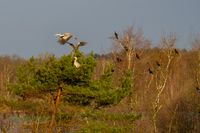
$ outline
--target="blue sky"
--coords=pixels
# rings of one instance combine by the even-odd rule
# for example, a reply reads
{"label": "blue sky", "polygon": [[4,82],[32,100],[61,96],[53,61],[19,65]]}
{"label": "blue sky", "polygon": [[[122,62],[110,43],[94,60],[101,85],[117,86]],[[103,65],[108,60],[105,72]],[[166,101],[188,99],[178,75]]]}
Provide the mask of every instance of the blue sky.
{"label": "blue sky", "polygon": [[177,47],[182,48],[189,48],[190,46],[191,36],[200,32],[200,15],[199,17],[200,10],[200,0],[36,0],[32,1],[24,0],[19,0],[15,1],[11,0],[0,0],[0,55],[10,54],[8,55],[16,54],[23,57],[37,56],[39,54],[47,52],[52,53],[58,56],[70,52],[70,47],[66,46],[61,46],[56,42],[57,40],[54,34],[60,32],[71,32],[77,35],[80,39],[88,42],[87,46],[80,49],[87,53],[93,50],[94,52],[101,53],[109,52],[111,47],[112,42],[108,39],[113,33],[115,31],[121,33],[129,26],[133,26],[136,28],[142,28],[146,37],[152,40],[154,45],[158,43],[159,39],[163,33],[176,33],[178,37],[178,42]]}

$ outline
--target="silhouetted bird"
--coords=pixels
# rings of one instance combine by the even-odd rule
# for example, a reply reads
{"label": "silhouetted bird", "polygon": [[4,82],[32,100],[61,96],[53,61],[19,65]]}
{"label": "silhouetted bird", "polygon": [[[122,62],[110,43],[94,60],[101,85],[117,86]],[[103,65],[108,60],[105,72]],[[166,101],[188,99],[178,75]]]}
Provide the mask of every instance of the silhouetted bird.
{"label": "silhouetted bird", "polygon": [[54,99],[52,100],[54,100],[54,104],[56,104],[56,101],[58,96],[56,95]]}
{"label": "silhouetted bird", "polygon": [[153,70],[152,72],[151,68],[149,68],[148,71],[150,74],[153,74]]}
{"label": "silhouetted bird", "polygon": [[128,51],[129,50],[127,46],[123,45],[123,48],[126,50],[124,51]]}
{"label": "silhouetted bird", "polygon": [[66,33],[61,34],[63,33],[60,33],[54,35],[59,37],[58,42],[62,45],[63,45],[69,41],[69,39],[73,38],[72,37],[72,34],[70,33],[64,32]]}
{"label": "silhouetted bird", "polygon": [[156,60],[156,64],[159,68],[161,66],[159,62],[157,61]]}
{"label": "silhouetted bird", "polygon": [[118,57],[116,58],[117,62],[121,62],[122,60],[122,59]]}
{"label": "silhouetted bird", "polygon": [[119,39],[118,35],[115,31],[114,33],[116,39]]}
{"label": "silhouetted bird", "polygon": [[73,43],[67,42],[73,49],[74,51],[78,50],[80,46],[84,46],[88,43],[87,42],[81,41],[79,42],[75,45]]}
{"label": "silhouetted bird", "polygon": [[136,58],[139,59],[140,59],[140,57],[136,52]]}
{"label": "silhouetted bird", "polygon": [[179,54],[179,53],[177,49],[174,49],[175,53],[178,54]]}
{"label": "silhouetted bird", "polygon": [[200,88],[198,87],[196,87],[196,89],[200,94]]}

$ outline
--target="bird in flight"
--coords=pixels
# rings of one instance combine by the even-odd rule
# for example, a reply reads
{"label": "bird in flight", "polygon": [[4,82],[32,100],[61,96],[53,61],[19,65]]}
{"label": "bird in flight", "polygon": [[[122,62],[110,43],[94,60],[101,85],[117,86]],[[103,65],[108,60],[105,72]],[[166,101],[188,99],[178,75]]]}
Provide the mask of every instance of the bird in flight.
{"label": "bird in flight", "polygon": [[73,63],[76,68],[79,68],[80,66],[80,65],[77,61],[77,57],[75,55],[74,59],[74,63]]}
{"label": "bird in flight", "polygon": [[61,33],[55,34],[55,36],[59,37],[58,40],[58,42],[62,45],[63,45],[69,41],[72,37],[73,35],[70,33],[66,32],[65,33]]}

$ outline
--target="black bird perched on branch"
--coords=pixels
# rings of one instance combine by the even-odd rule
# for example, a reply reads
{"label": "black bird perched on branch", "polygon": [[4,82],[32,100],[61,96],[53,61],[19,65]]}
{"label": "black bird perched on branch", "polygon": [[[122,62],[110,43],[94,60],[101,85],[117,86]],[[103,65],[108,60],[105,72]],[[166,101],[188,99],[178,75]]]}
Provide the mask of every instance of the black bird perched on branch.
{"label": "black bird perched on branch", "polygon": [[198,87],[196,87],[196,89],[200,94],[200,88]]}
{"label": "black bird perched on branch", "polygon": [[118,57],[116,58],[117,62],[121,62],[122,60],[122,59]]}
{"label": "black bird perched on branch", "polygon": [[162,65],[157,61],[156,60],[156,65],[159,67]]}
{"label": "black bird perched on branch", "polygon": [[153,70],[152,72],[151,68],[149,68],[148,71],[150,74],[153,74]]}
{"label": "black bird perched on branch", "polygon": [[115,31],[114,33],[115,37],[118,41],[119,37],[118,35]]}
{"label": "black bird perched on branch", "polygon": [[174,49],[175,53],[178,54],[179,54],[179,53],[177,49]]}
{"label": "black bird perched on branch", "polygon": [[[122,46],[125,50],[126,51],[130,50],[129,49],[128,47],[120,42],[121,48]],[[119,37],[117,33],[115,32],[114,31],[114,35],[117,40],[119,39]]]}
{"label": "black bird perched on branch", "polygon": [[130,50],[129,49],[127,46],[123,45],[122,45],[126,52]]}
{"label": "black bird perched on branch", "polygon": [[136,58],[139,59],[140,59],[140,57],[136,52]]}

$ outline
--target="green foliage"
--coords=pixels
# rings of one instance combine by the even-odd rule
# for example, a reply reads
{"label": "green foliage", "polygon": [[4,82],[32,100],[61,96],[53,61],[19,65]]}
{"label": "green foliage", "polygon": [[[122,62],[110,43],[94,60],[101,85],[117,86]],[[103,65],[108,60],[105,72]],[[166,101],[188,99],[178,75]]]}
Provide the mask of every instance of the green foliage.
{"label": "green foliage", "polygon": [[109,69],[101,76],[104,77],[100,79],[96,84],[96,89],[100,91],[99,100],[99,104],[102,105],[118,104],[122,98],[123,98],[129,94],[130,92],[131,86],[132,88],[131,72],[126,72],[124,75],[120,86],[117,87],[113,85],[112,80],[112,74],[113,69]]}
{"label": "green foliage", "polygon": [[87,117],[93,120],[109,121],[134,121],[142,117],[141,116],[140,114],[130,113],[109,113],[101,111],[90,110],[88,111],[81,116],[83,117]]}
{"label": "green foliage", "polygon": [[[81,105],[80,107],[86,106],[92,109],[97,108],[101,106],[114,105],[119,103],[121,99],[128,95],[132,86],[132,72],[125,72],[122,78],[121,82],[119,86],[113,84],[114,79],[113,78],[114,67],[110,64],[107,66],[104,72],[98,80],[94,80],[93,78],[96,62],[92,53],[86,57],[81,53],[75,53],[78,58],[78,62],[81,64],[80,68],[76,68],[73,64],[73,57],[70,55],[65,55],[60,58],[56,58],[55,56],[49,56],[42,58],[43,57],[36,58],[32,57],[26,62],[18,68],[17,75],[17,82],[10,85],[10,90],[12,90],[15,94],[24,98],[29,98],[33,97],[42,98],[46,98],[47,96],[51,96],[55,99],[58,88],[62,88],[61,92],[62,98],[64,104],[66,103],[74,105]],[[90,121],[89,125],[84,126],[83,132],[104,131],[113,132],[117,132],[126,131],[130,129],[129,127],[111,127],[107,124],[102,123],[101,116],[103,116],[105,121],[120,121],[124,118],[128,121],[132,122],[138,118],[133,114],[104,114],[100,112],[93,112],[95,113],[84,114],[80,115],[80,118],[89,117]],[[48,111],[42,115],[47,115],[50,110],[45,107],[36,106],[37,102],[29,102],[32,100],[22,100],[20,101],[14,101],[8,103],[10,107],[17,109],[23,109],[28,110],[31,112],[38,112],[40,109]],[[68,123],[73,119],[72,114],[59,110],[56,114],[56,121],[60,124],[64,122]],[[101,121],[96,121],[95,119],[99,119]]]}
{"label": "green foliage", "polygon": [[118,104],[122,98],[123,98],[129,94],[132,86],[132,80],[131,76],[132,76],[131,72],[127,72],[124,74],[122,82],[120,86],[117,86],[113,85],[112,80],[113,80],[112,76],[113,72],[113,66],[108,66],[104,73],[99,80],[91,80],[90,84],[89,85],[85,87],[79,86],[67,86],[68,89],[64,89],[67,90],[65,100],[74,104],[78,104],[87,105],[95,102],[96,107],[110,105]]}
{"label": "green foliage", "polygon": [[89,111],[85,113],[82,114],[82,117],[88,119],[88,123],[86,124],[84,128],[83,128],[78,132],[83,132],[90,133],[97,132],[101,133],[102,132],[110,133],[133,132],[134,130],[134,126],[133,124],[129,124],[136,120],[141,118],[141,115],[138,115],[134,113],[109,113],[102,111],[96,111],[92,110],[94,111]]}
{"label": "green foliage", "polygon": [[59,122],[70,122],[68,121],[72,120],[72,115],[70,115],[66,113],[62,112],[58,112],[56,115],[56,121]]}
{"label": "green foliage", "polygon": [[65,86],[69,85],[76,86],[74,85],[81,86],[88,86],[89,83],[92,77],[95,66],[95,61],[92,54],[91,53],[88,57],[84,57],[83,55],[79,58],[79,62],[82,66],[78,69],[73,66],[73,60],[71,56],[69,55],[67,56],[65,55],[58,59],[54,56],[50,56],[43,59],[41,58],[36,58],[32,57],[29,61],[19,67],[17,74],[17,83],[11,85],[10,88],[14,93],[20,96],[37,96],[43,94],[45,94],[45,92],[56,91],[56,89],[60,84],[64,84]]}
{"label": "green foliage", "polygon": [[124,126],[126,127],[122,126],[111,126],[107,124],[106,124],[103,122],[90,122],[87,127],[79,131],[81,133],[103,133],[101,132],[110,133],[120,133],[131,132],[132,126],[128,125],[130,126]]}
{"label": "green foliage", "polygon": [[76,68],[73,64],[73,58],[69,55],[67,56],[65,55],[58,59],[54,56],[50,56],[43,58],[36,58],[32,57],[28,62],[19,67],[17,75],[18,77],[17,83],[11,85],[10,87],[13,92],[18,95],[24,97],[41,97],[48,93],[52,93],[56,91],[58,87],[62,86],[62,91],[64,96],[64,100],[70,103],[84,105],[89,105],[93,102],[97,105],[94,107],[116,104],[124,97],[129,94],[129,92],[132,86],[131,74],[130,72],[126,72],[123,77],[122,82],[120,86],[115,86],[112,81],[113,79],[113,74],[114,70],[112,65],[107,66],[104,73],[99,80],[93,80],[92,77],[94,73],[96,62],[92,53],[86,57],[79,53],[77,55],[78,61],[81,65],[81,68]]}

